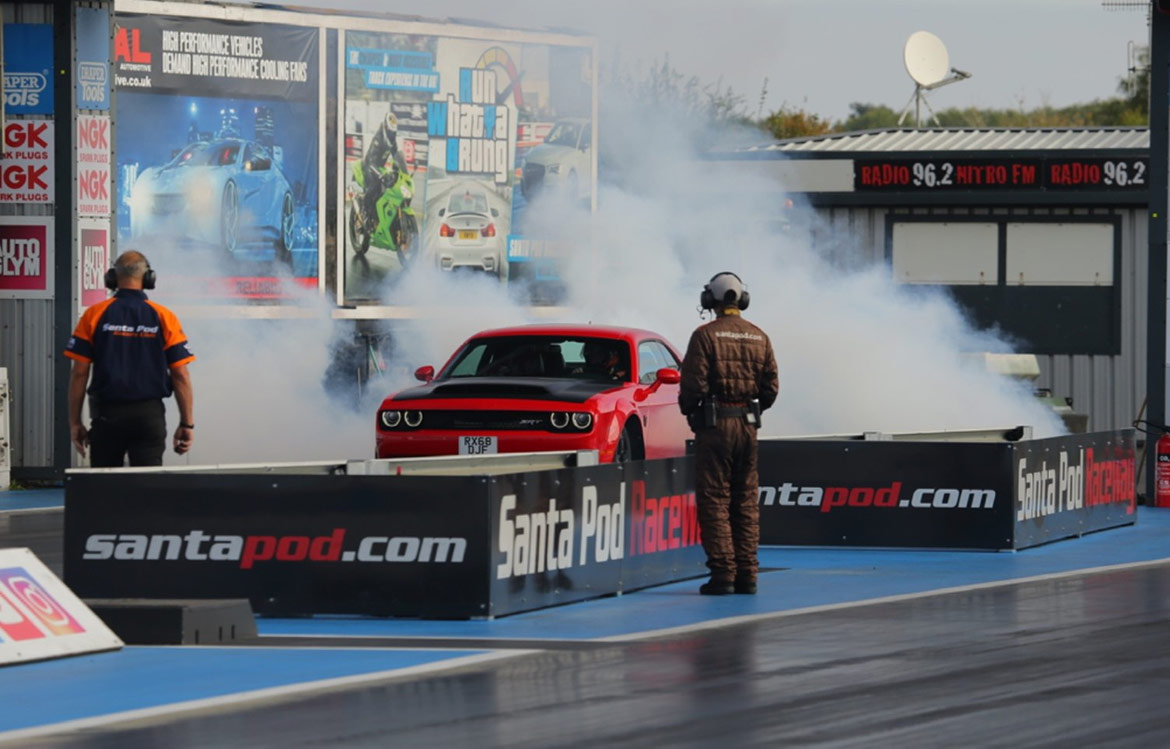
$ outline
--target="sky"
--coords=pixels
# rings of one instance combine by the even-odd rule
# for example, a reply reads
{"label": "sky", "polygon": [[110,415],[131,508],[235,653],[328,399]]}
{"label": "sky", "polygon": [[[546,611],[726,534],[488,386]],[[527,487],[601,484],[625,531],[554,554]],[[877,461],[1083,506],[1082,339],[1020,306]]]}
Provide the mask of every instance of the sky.
{"label": "sky", "polygon": [[668,58],[677,71],[711,84],[721,81],[745,98],[745,112],[755,117],[767,77],[763,114],[785,106],[802,109],[832,121],[847,118],[853,102],[884,104],[900,112],[915,90],[905,68],[903,49],[913,31],[927,30],[941,39],[949,52],[950,66],[973,74],[970,79],[932,91],[928,102],[937,110],[953,107],[1006,108],[1058,107],[1116,96],[1118,82],[1128,72],[1130,44],[1148,45],[1147,12],[1143,9],[1106,9],[1100,0],[776,0],[596,0],[583,3],[558,0],[428,0],[425,4],[376,0],[305,0],[304,5],[419,15],[429,18],[468,18],[522,28],[562,27],[598,36],[603,68],[616,60],[639,71]]}

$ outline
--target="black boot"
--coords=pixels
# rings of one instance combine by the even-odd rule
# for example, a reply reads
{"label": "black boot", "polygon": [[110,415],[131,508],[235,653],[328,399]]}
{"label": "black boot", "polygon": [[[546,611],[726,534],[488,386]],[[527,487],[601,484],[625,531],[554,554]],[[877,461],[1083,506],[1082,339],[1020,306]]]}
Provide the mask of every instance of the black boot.
{"label": "black boot", "polygon": [[700,594],[705,595],[727,595],[735,592],[735,585],[730,581],[724,580],[712,579],[701,585],[699,589]]}
{"label": "black boot", "polygon": [[757,584],[755,579],[747,578],[737,578],[733,585],[734,593],[739,594],[744,594],[753,595],[757,593]]}

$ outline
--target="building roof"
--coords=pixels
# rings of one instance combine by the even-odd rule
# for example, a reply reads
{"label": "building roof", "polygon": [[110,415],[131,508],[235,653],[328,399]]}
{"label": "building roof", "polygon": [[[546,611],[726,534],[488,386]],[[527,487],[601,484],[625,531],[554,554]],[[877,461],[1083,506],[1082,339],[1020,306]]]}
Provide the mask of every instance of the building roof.
{"label": "building roof", "polygon": [[1148,151],[1149,147],[1149,129],[1144,127],[1102,127],[1098,128],[981,128],[881,129],[790,139],[739,149],[745,152],[834,153],[991,151],[1002,152],[1008,151],[1085,150],[1091,151],[1136,150]]}

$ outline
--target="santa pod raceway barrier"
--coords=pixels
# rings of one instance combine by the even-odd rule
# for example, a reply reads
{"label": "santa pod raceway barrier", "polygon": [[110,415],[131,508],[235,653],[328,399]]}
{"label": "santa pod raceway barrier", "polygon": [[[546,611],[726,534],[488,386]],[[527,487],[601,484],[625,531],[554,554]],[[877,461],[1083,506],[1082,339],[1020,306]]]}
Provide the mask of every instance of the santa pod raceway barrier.
{"label": "santa pod raceway barrier", "polygon": [[348,614],[434,618],[495,617],[705,575],[691,483],[691,459],[687,458],[479,475],[360,475],[381,461],[321,466],[316,475],[275,467],[259,472],[233,472],[230,466],[214,471],[172,472],[134,468],[67,471],[65,498],[65,581],[82,598],[247,598],[258,615]]}
{"label": "santa pod raceway barrier", "polygon": [[773,545],[896,547],[1005,550],[1025,548],[1108,528],[1133,524],[1136,519],[1135,433],[1130,429],[1031,440],[986,442],[843,439],[761,439],[759,445],[761,543]]}

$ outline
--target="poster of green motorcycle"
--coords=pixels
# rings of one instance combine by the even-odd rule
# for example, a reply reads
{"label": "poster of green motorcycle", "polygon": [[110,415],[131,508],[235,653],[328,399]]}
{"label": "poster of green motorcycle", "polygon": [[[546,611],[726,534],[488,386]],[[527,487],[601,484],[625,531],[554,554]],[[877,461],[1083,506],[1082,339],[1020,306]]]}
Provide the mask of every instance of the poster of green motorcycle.
{"label": "poster of green motorcycle", "polygon": [[[506,284],[517,269],[510,268],[509,244],[521,235],[525,212],[539,192],[570,184],[575,194],[588,196],[594,182],[590,139],[561,152],[542,143],[541,136],[564,129],[562,122],[575,121],[579,131],[591,130],[593,88],[591,48],[460,37],[411,35],[365,31],[344,32],[345,65],[344,148],[345,162],[343,296],[348,304],[393,304],[399,279],[414,264],[424,264],[445,273],[483,276]],[[546,180],[533,179],[535,167],[530,165],[525,183],[525,153],[550,156],[549,165],[534,157]]]}

